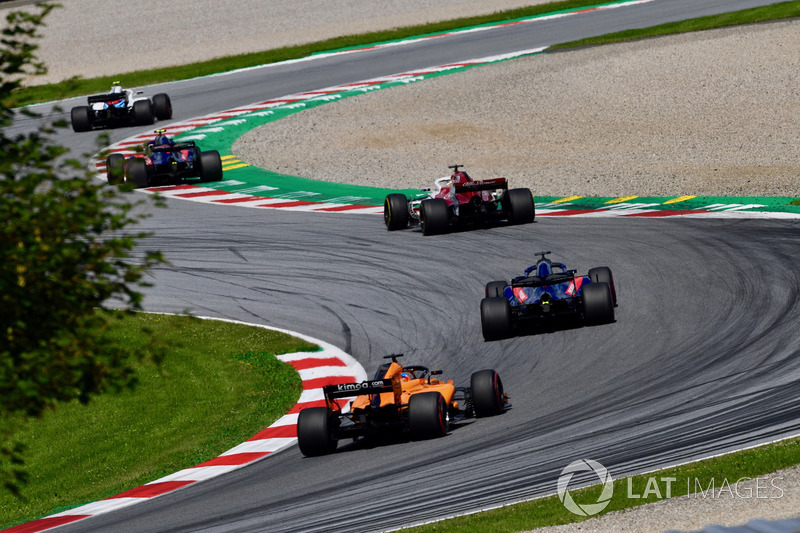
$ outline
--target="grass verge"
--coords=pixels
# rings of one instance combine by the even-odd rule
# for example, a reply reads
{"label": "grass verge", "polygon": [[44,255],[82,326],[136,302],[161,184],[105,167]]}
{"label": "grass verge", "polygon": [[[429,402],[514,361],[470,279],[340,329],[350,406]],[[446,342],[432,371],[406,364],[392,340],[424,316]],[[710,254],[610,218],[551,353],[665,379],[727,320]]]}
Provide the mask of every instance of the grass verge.
{"label": "grass verge", "polygon": [[65,405],[39,419],[25,421],[15,436],[27,446],[25,458],[30,480],[23,493],[27,501],[19,500],[0,490],[0,529],[75,506],[108,497],[210,459],[251,437],[283,415],[296,403],[301,391],[301,381],[296,371],[276,358],[275,354],[318,350],[317,346],[276,331],[237,324],[178,316],[139,314],[115,323],[111,334],[137,347],[144,347],[153,338],[171,347],[161,366],[146,362],[137,369],[138,386],[132,391],[98,396],[85,406],[76,402]]}
{"label": "grass verge", "polygon": [[[792,497],[784,493],[779,478],[763,479],[758,485],[758,495],[755,489],[737,489],[735,483],[740,480],[745,481],[797,465],[800,461],[800,439],[796,438],[652,473],[615,480],[613,495],[608,505],[598,516],[665,499],[668,494],[673,497],[686,496],[700,500],[709,500],[715,497],[714,490],[721,490],[723,495],[731,494],[738,499]],[[580,522],[589,519],[574,514],[567,510],[556,495],[480,513],[455,518],[423,526],[405,529],[403,533],[426,533],[437,532],[460,533],[509,533],[529,530],[540,527]],[[579,504],[597,503],[601,484],[577,490],[569,490],[573,500]],[[556,491],[556,478],[552,488]]]}
{"label": "grass verge", "polygon": [[[425,35],[430,35],[470,27],[603,4],[594,0],[565,0],[556,2],[498,12],[488,15],[471,17],[356,35],[344,36],[306,44],[234,56],[227,56],[192,64],[85,79],[77,77],[58,83],[24,87],[14,93],[7,105],[13,107],[97,93],[105,92],[113,81],[119,81],[125,86],[135,87],[178,80],[189,79],[217,73],[306,57],[318,53]],[[649,37],[791,18],[800,16],[800,0],[794,0],[778,4],[636,30],[626,31],[552,46],[551,50],[620,42]]]}
{"label": "grass verge", "polygon": [[794,0],[786,2],[728,13],[698,18],[640,29],[622,31],[601,36],[574,41],[553,46],[549,49],[559,49],[616,43],[646,38],[699,31],[741,25],[774,21],[800,17],[800,1]]}
{"label": "grass verge", "polygon": [[185,79],[305,57],[317,53],[424,35],[440,33],[467,27],[538,15],[552,12],[602,4],[602,0],[566,0],[494,13],[489,15],[461,18],[453,20],[340,37],[294,46],[241,55],[221,57],[207,61],[172,67],[125,73],[104,77],[85,79],[77,77],[64,82],[21,88],[7,105],[13,107],[83,95],[106,92],[113,81],[120,81],[123,86],[135,87]]}

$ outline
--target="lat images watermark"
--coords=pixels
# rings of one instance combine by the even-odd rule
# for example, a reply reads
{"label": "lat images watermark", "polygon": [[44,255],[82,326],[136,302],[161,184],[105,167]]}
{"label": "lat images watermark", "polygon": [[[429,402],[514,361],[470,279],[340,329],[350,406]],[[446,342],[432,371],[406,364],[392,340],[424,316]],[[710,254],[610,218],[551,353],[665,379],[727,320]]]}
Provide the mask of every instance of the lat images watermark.
{"label": "lat images watermark", "polygon": [[[557,490],[559,498],[564,505],[570,512],[582,516],[592,516],[602,511],[609,503],[613,494],[613,479],[604,466],[598,462],[590,459],[576,460],[563,469],[557,483]],[[604,486],[600,495],[594,503],[576,503],[570,492],[569,485],[574,475],[579,472],[594,472]]]}
{"label": "lat images watermark", "polygon": [[[727,479],[687,477],[680,480],[676,477],[654,476],[631,478],[626,478],[627,490],[626,495],[628,499],[655,501],[679,495],[685,495],[690,498],[705,499],[737,498],[742,499],[775,499],[783,497],[784,491],[780,484],[784,477],[742,477],[731,480]],[[598,462],[590,459],[581,459],[573,462],[563,469],[557,483],[557,492],[560,500],[569,511],[580,516],[593,516],[604,510],[610,502],[614,489],[612,477],[606,468]],[[595,474],[603,488],[598,497],[587,502],[577,502],[571,493],[570,485],[575,475],[582,472]],[[585,476],[581,476],[583,486],[594,479],[590,475],[588,481]]]}

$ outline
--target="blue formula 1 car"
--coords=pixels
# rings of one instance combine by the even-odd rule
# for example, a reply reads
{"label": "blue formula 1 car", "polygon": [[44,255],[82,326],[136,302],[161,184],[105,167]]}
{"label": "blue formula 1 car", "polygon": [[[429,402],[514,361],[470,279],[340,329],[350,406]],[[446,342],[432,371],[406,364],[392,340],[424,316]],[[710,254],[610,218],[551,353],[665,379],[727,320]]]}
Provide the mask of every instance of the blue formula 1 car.
{"label": "blue formula 1 car", "polygon": [[526,269],[524,275],[509,281],[492,281],[485,286],[485,296],[480,305],[483,338],[488,341],[511,337],[517,327],[523,325],[533,326],[561,317],[579,318],[586,326],[614,322],[614,309],[617,304],[616,291],[611,270],[607,267],[591,268],[586,276],[576,275],[576,270],[568,270],[564,264],[551,262],[546,256],[552,252],[545,251],[535,254],[541,256],[536,264]]}
{"label": "blue formula 1 car", "polygon": [[125,181],[132,183],[137,187],[147,187],[173,184],[214,182],[222,179],[222,165],[220,156],[217,150],[203,151],[192,141],[186,142],[176,142],[166,135],[164,129],[158,129],[154,140],[147,142],[143,151],[126,158],[121,154],[113,153],[106,158],[106,168],[108,183],[119,184]]}

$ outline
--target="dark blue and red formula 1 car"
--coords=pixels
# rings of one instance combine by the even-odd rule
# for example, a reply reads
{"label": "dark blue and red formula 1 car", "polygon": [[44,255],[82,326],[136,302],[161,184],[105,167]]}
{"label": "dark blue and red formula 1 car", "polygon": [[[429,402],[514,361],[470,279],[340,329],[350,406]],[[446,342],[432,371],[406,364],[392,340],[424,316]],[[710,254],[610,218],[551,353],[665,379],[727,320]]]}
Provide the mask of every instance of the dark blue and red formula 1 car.
{"label": "dark blue and red formula 1 car", "polygon": [[419,225],[424,236],[449,232],[450,226],[473,224],[485,224],[501,220],[507,220],[509,224],[522,224],[534,222],[535,208],[531,191],[526,188],[508,189],[507,178],[496,178],[481,180],[474,180],[464,171],[460,169],[461,165],[452,165],[453,173],[449,176],[435,180],[436,189],[424,188],[421,193],[408,198],[404,194],[396,193],[390,194],[385,198],[384,209],[384,219],[387,229],[391,231],[404,229],[410,226]]}
{"label": "dark blue and red formula 1 car", "polygon": [[564,264],[551,262],[546,256],[552,252],[538,252],[541,257],[536,264],[527,268],[523,276],[517,277],[509,281],[491,281],[485,287],[485,295],[480,304],[482,331],[485,341],[496,340],[511,337],[518,326],[535,326],[560,317],[579,318],[586,326],[614,322],[614,309],[617,305],[616,290],[611,270],[607,267],[591,268],[586,276],[576,275],[576,270],[568,270]]}
{"label": "dark blue and red formula 1 car", "polygon": [[166,135],[164,129],[158,129],[154,140],[145,143],[143,152],[134,154],[126,159],[122,154],[110,154],[106,160],[106,168],[108,183],[117,184],[127,181],[132,183],[137,187],[144,187],[191,182],[197,183],[218,181],[222,179],[222,164],[218,151],[201,151],[193,141],[185,142],[176,142]]}

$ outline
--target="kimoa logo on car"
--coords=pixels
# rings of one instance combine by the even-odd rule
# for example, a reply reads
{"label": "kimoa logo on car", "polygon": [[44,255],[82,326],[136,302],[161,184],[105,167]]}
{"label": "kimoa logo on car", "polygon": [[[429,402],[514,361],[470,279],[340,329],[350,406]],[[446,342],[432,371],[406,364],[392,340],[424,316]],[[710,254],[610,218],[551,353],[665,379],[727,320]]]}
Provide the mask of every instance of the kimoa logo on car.
{"label": "kimoa logo on car", "polygon": [[358,383],[353,383],[341,384],[337,385],[337,391],[355,391],[372,387],[379,387],[384,385],[384,381],[375,381],[369,382],[366,381]]}
{"label": "kimoa logo on car", "polygon": [[[557,492],[560,500],[569,511],[580,516],[592,516],[602,511],[609,503],[613,494],[613,479],[605,467],[598,462],[590,459],[582,459],[573,462],[563,469],[557,483]],[[594,472],[598,477],[603,485],[602,492],[595,503],[588,503],[580,504],[574,501],[569,489],[569,485],[575,473],[579,472]]]}

